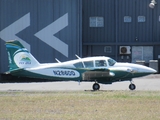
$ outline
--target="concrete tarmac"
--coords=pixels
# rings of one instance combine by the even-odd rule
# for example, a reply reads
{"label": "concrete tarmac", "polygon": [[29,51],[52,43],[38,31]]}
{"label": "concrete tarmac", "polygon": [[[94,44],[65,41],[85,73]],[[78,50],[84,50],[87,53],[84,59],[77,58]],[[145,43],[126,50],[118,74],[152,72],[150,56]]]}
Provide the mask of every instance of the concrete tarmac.
{"label": "concrete tarmac", "polygon": [[[78,81],[76,82],[70,81],[68,82],[49,82],[25,83],[1,83],[0,86],[0,91],[70,91],[74,90],[74,91],[78,90],[79,91],[88,90],[92,90],[92,86],[94,82],[83,82],[79,83]],[[133,79],[133,82],[136,86],[136,90],[140,90],[145,91],[145,90],[150,91],[160,91],[160,74],[153,74],[155,75],[150,75],[145,77],[137,78]],[[128,85],[129,87],[130,82],[128,81],[124,81],[126,82],[116,82],[112,84],[100,84],[100,90],[129,90]]]}

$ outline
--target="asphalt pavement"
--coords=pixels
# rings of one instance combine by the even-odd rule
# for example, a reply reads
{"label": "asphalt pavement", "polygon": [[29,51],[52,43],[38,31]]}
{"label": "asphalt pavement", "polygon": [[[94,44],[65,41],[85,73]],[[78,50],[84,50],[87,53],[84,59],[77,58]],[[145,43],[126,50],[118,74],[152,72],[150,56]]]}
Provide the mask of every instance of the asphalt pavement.
{"label": "asphalt pavement", "polygon": [[[92,86],[94,82],[82,82],[80,84],[77,80],[77,82],[70,81],[68,82],[45,82],[21,83],[1,83],[0,86],[0,91],[70,91],[75,90],[73,91],[80,90],[80,91],[87,90],[92,90]],[[150,75],[145,77],[137,78],[133,79],[133,81],[136,86],[136,90],[140,90],[155,91],[160,91],[160,74],[153,74],[155,75]],[[126,82],[118,82],[111,84],[108,85],[104,84],[100,84],[100,90],[129,90],[128,85],[129,87],[130,82],[128,81],[124,81]]]}

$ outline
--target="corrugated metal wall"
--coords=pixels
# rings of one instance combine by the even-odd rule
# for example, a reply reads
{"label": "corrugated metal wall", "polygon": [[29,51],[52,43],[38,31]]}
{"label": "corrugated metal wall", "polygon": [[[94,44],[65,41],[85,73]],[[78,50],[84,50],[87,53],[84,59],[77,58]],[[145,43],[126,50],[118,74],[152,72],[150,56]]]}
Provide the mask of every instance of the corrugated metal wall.
{"label": "corrugated metal wall", "polygon": [[[119,61],[127,61],[131,62],[132,55],[126,56],[121,56],[119,53],[119,47],[124,45],[131,46],[131,48],[135,46],[153,46],[153,58],[157,59],[160,54],[160,0],[156,0],[157,3],[154,9],[149,8],[148,6],[151,0],[33,0],[0,0],[0,58],[0,73],[9,69],[6,67],[8,64],[7,55],[4,44],[6,40],[13,39],[18,39],[24,42],[26,46],[31,48],[31,51],[36,58],[41,62],[54,62],[55,57],[62,61],[69,60],[75,58],[74,54],[78,54],[81,56],[89,56],[102,55],[109,56]],[[100,27],[93,27],[95,23],[96,19],[96,25],[100,25]],[[128,60],[122,60],[122,58],[126,58]],[[83,47],[83,53],[81,52]]]}
{"label": "corrugated metal wall", "polygon": [[[159,6],[160,0],[156,0],[157,3],[154,9],[149,8],[149,4],[152,0],[83,0],[83,49],[83,56],[103,55],[112,57],[117,60],[120,61],[124,61],[121,59],[126,57],[126,61],[131,62],[131,59],[132,55],[122,57],[119,53],[119,47],[124,45],[131,46],[144,46],[153,46],[153,58],[156,59],[160,53],[159,49],[160,41],[160,4]],[[90,17],[94,17],[93,16],[103,17],[104,19],[104,27],[90,27]],[[111,46],[112,50],[112,52],[110,53],[106,53],[103,48],[106,46]]]}
{"label": "corrugated metal wall", "polygon": [[38,61],[43,63],[50,62],[55,62],[55,58],[57,58],[61,61],[69,60],[75,58],[75,54],[81,55],[81,33],[81,19],[82,5],[81,0],[0,0],[0,57],[0,72],[4,72],[8,70],[7,65],[8,67],[8,62],[7,53],[4,45],[7,40],[13,39],[17,39],[22,41],[27,47],[31,49],[31,53],[36,57]]}
{"label": "corrugated metal wall", "polygon": [[[115,7],[114,9],[115,4],[114,0],[83,0],[83,43],[86,44],[91,44],[89,43],[95,44],[93,43],[98,44],[106,42],[115,42]],[[89,27],[89,17],[104,17],[104,27],[98,27],[100,28],[94,27]]]}
{"label": "corrugated metal wall", "polygon": [[[92,43],[115,43],[116,41],[122,43],[131,42],[135,44],[136,37],[139,41],[137,42],[152,42],[153,40],[153,33],[152,35],[153,29],[153,24],[154,20],[159,23],[158,18],[154,19],[155,15],[155,12],[159,14],[158,9],[155,9],[159,6],[157,4],[154,10],[148,7],[150,0],[99,0],[84,0],[83,3],[83,40],[84,44]],[[89,17],[93,17],[91,16],[99,16],[104,17],[104,27],[98,27],[100,28],[93,27],[89,27]],[[124,17],[127,16],[131,17],[131,22],[124,22]],[[144,16],[146,21],[142,22],[138,22],[138,18],[142,16],[143,17]],[[159,16],[155,16],[157,17],[159,17]]]}

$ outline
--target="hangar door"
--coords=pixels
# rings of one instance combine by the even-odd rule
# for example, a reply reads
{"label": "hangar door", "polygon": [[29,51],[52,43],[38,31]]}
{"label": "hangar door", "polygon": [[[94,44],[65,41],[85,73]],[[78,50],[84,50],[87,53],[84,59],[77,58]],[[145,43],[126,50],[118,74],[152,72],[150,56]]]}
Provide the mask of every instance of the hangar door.
{"label": "hangar door", "polygon": [[153,47],[151,46],[133,46],[132,49],[132,62],[135,63],[136,61],[143,60],[147,63],[149,63],[149,60],[153,60]]}
{"label": "hangar door", "polygon": [[153,38],[153,24],[152,26],[153,20],[153,16],[152,18],[153,13],[153,9],[149,8],[149,6],[148,6],[151,0],[123,0],[123,2],[120,0],[118,1],[116,1],[117,7],[117,11],[116,9],[117,14],[116,14],[118,26],[117,27],[117,36],[118,42],[124,43],[135,44],[140,45],[138,44],[144,45],[146,41],[147,42],[151,42]]}

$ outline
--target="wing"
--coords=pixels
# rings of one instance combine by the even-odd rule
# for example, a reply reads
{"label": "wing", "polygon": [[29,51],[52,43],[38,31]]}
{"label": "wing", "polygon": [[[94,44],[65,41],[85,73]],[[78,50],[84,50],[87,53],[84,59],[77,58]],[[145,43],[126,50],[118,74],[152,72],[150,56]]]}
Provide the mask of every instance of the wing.
{"label": "wing", "polygon": [[99,69],[94,69],[87,71],[82,74],[82,80],[92,80],[102,78],[108,77],[107,78],[113,77],[116,75],[114,73],[107,69],[103,68]]}

